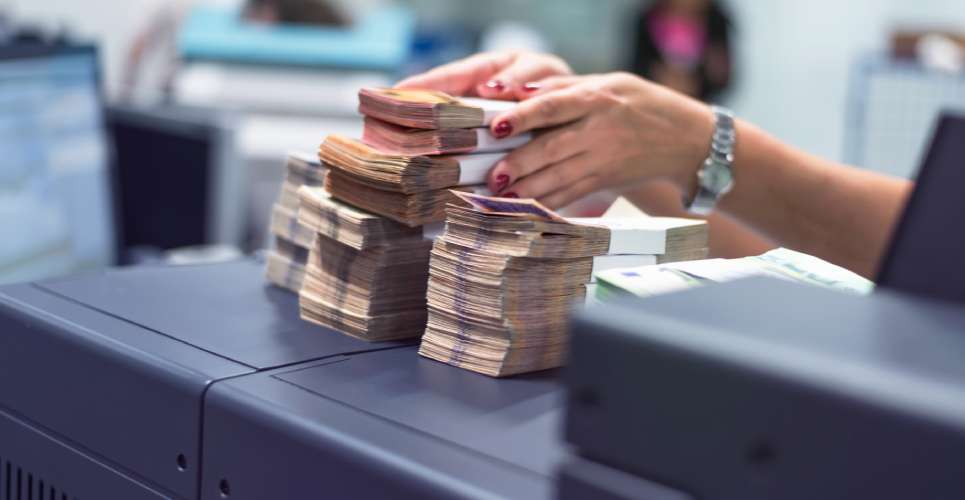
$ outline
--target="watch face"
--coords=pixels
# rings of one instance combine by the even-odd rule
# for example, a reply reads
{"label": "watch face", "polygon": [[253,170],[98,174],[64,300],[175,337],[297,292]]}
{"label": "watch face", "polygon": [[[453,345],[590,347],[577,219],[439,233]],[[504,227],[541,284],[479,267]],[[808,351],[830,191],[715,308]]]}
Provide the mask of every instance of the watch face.
{"label": "watch face", "polygon": [[709,161],[701,173],[701,185],[706,189],[714,193],[722,194],[728,191],[731,187],[733,182],[733,178],[731,169],[720,163]]}

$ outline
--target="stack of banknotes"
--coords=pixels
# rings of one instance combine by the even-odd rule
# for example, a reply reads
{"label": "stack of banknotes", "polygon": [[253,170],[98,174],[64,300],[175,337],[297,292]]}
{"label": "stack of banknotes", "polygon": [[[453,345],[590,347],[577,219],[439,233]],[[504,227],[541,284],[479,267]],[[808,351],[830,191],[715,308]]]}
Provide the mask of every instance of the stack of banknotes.
{"label": "stack of banknotes", "polygon": [[301,316],[306,320],[327,326],[354,337],[370,341],[378,341],[420,336],[424,330],[426,319],[426,290],[429,254],[432,240],[425,239],[422,228],[412,228],[367,212],[335,199],[322,188],[304,187],[299,191],[300,203],[298,221],[314,233],[300,297]]}
{"label": "stack of banknotes", "polygon": [[320,147],[319,156],[332,167],[328,188],[333,195],[356,206],[413,227],[445,220],[444,206],[453,199],[449,189],[453,188],[470,192],[483,192],[488,171],[510,151],[530,140],[526,134],[506,139],[496,139],[486,127],[495,115],[515,105],[511,102],[451,97],[445,94],[429,91],[406,91],[391,89],[362,89],[359,94],[360,111],[365,117],[363,138],[357,139],[336,135],[328,136]]}
{"label": "stack of banknotes", "polygon": [[266,274],[269,281],[279,286],[297,293],[301,287],[309,250],[314,235],[312,231],[298,222],[297,217],[299,199],[297,193],[298,189],[303,186],[323,186],[326,169],[314,155],[297,153],[290,153],[287,159],[285,176],[278,199],[272,209],[270,225],[273,241],[273,245],[266,258]]}
{"label": "stack of banknotes", "polygon": [[527,136],[506,141],[494,140],[485,126],[495,113],[514,104],[500,101],[462,100],[427,91],[399,91],[388,89],[364,89],[359,92],[360,110],[365,116],[365,132],[360,139],[330,134],[319,148],[319,158],[330,168],[323,189],[305,188],[297,192],[298,205],[296,221],[306,234],[291,235],[309,247],[300,301],[302,318],[364,340],[376,341],[421,336],[425,330],[427,314],[426,301],[429,256],[433,235],[440,233],[446,204],[454,199],[449,189],[481,191],[488,171],[513,148],[528,141]]}
{"label": "stack of banknotes", "polygon": [[429,312],[427,328],[420,347],[421,355],[459,367],[497,377],[541,370],[560,366],[564,360],[569,316],[573,308],[585,300],[586,285],[593,281],[594,271],[614,265],[614,261],[655,263],[664,255],[706,255],[706,222],[676,219],[640,218],[634,222],[626,219],[565,219],[533,200],[494,198],[454,191],[461,202],[447,205],[445,233],[435,241],[431,256],[427,297]]}

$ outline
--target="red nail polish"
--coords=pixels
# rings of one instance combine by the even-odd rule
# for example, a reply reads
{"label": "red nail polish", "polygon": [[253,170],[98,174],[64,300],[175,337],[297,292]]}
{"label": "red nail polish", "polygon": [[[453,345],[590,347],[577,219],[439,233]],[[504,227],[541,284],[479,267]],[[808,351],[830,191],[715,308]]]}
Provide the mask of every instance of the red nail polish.
{"label": "red nail polish", "polygon": [[519,196],[514,192],[508,192],[510,193],[501,194],[500,196],[504,198],[519,198]]}
{"label": "red nail polish", "polygon": [[493,130],[494,135],[498,138],[502,138],[507,136],[511,134],[513,129],[511,124],[507,121],[502,121],[497,123]]}
{"label": "red nail polish", "polygon": [[500,192],[507,188],[510,182],[510,177],[505,174],[499,174],[496,179],[496,193]]}
{"label": "red nail polish", "polygon": [[529,82],[529,83],[524,84],[523,89],[528,92],[533,92],[537,91],[541,88],[541,84],[540,84],[536,82]]}
{"label": "red nail polish", "polygon": [[490,80],[485,84],[487,88],[497,92],[503,92],[506,87],[502,81],[498,80]]}

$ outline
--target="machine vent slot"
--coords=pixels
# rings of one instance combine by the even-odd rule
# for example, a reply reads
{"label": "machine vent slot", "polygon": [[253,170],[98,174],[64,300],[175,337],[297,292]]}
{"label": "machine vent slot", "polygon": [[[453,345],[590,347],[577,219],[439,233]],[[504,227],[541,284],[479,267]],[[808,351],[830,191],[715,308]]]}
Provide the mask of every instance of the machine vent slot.
{"label": "machine vent slot", "polygon": [[0,500],[77,500],[76,496],[72,497],[41,477],[0,456]]}

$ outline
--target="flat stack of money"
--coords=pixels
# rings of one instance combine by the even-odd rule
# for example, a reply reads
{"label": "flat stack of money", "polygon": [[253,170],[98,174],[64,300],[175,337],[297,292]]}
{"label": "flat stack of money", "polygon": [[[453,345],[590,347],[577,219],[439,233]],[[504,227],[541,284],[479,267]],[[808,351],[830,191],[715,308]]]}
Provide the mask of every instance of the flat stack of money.
{"label": "flat stack of money", "polygon": [[706,249],[706,222],[663,218],[627,219],[565,219],[532,200],[495,198],[456,192],[462,203],[447,205],[445,234],[435,242],[430,263],[428,294],[429,319],[419,352],[424,356],[474,371],[498,377],[558,367],[564,360],[568,319],[573,307],[584,301],[587,284],[592,283],[594,271],[626,263],[637,265],[657,263],[661,259],[679,257],[696,248]]}
{"label": "flat stack of money", "polygon": [[359,111],[365,115],[365,131],[361,140],[335,135],[329,136],[320,147],[319,156],[333,168],[327,185],[330,192],[336,197],[371,212],[413,227],[445,220],[444,205],[455,200],[449,190],[454,188],[472,192],[483,192],[488,171],[511,150],[528,142],[529,136],[525,135],[502,140],[494,138],[486,127],[495,115],[515,105],[511,102],[451,97],[435,91],[380,89],[361,89]]}
{"label": "flat stack of money", "polygon": [[766,276],[861,294],[870,293],[875,286],[872,282],[852,272],[812,256],[784,248],[778,248],[757,256],[732,259],[710,259],[687,262],[679,262],[653,266],[611,269],[600,273],[598,277],[597,302],[604,302],[620,296],[647,297],[712,283],[725,282],[755,276]]}
{"label": "flat stack of money", "polygon": [[322,188],[304,187],[299,190],[300,205],[298,221],[312,231],[314,238],[309,252],[304,281],[300,294],[300,309],[302,319],[332,328],[351,336],[369,341],[379,341],[420,336],[424,330],[426,321],[426,293],[429,253],[432,242],[424,237],[422,228],[412,228],[367,212],[335,199]]}
{"label": "flat stack of money", "polygon": [[272,209],[270,228],[273,238],[273,247],[266,255],[266,276],[270,282],[297,293],[301,288],[309,251],[314,235],[312,230],[297,221],[298,206],[298,189],[303,186],[323,186],[327,169],[322,164],[318,158],[308,154],[294,152],[289,154],[286,163],[286,173],[278,199]]}

